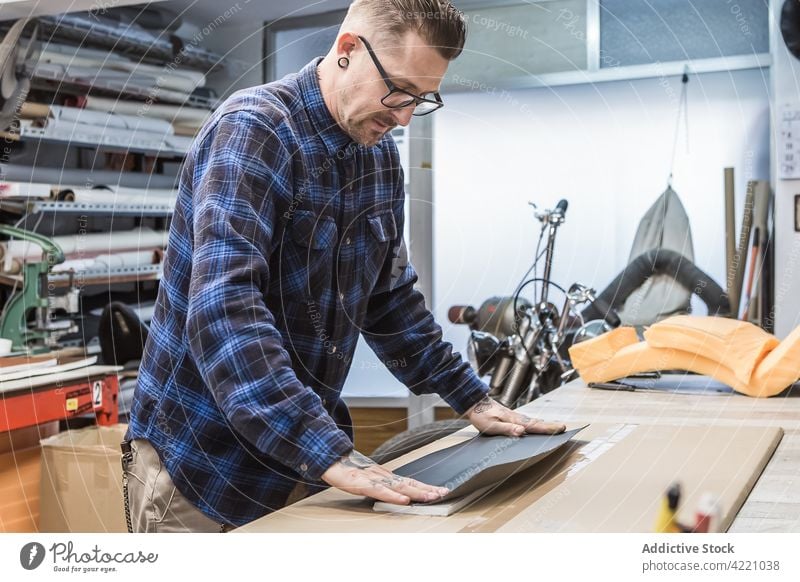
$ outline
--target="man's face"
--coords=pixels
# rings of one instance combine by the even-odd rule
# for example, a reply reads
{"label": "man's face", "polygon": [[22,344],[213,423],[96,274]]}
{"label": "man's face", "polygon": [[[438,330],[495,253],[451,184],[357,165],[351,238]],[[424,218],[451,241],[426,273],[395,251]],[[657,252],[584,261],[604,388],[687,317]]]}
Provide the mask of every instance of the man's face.
{"label": "man's face", "polygon": [[[357,142],[369,146],[376,144],[384,134],[398,125],[408,125],[415,105],[399,109],[386,108],[380,101],[389,90],[365,46],[361,40],[353,36],[356,47],[350,54],[350,62],[340,81],[337,101],[338,117],[343,129]],[[428,45],[415,32],[410,32],[397,40],[377,39],[373,40],[364,35],[371,46],[375,55],[395,85],[417,96],[437,90],[450,62]]]}

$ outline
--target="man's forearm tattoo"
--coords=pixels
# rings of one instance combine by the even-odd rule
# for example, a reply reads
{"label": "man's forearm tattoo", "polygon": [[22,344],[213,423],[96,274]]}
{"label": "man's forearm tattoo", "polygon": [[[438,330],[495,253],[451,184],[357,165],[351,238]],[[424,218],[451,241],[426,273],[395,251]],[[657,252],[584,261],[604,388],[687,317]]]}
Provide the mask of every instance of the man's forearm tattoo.
{"label": "man's forearm tattoo", "polygon": [[376,464],[373,460],[354,450],[339,461],[346,466],[359,469],[365,469]]}
{"label": "man's forearm tattoo", "polygon": [[481,400],[476,404],[473,410],[474,413],[479,414],[487,411],[494,405],[494,401],[491,397],[487,395]]}

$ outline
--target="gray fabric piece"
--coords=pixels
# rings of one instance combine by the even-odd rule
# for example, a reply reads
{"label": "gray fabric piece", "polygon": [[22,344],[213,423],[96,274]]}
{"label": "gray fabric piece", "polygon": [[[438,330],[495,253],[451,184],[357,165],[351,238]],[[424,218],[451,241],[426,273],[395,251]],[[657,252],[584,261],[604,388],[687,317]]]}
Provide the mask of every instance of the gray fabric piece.
{"label": "gray fabric piece", "polygon": [[[645,252],[655,249],[666,249],[675,251],[692,261],[694,260],[693,245],[689,218],[678,195],[672,188],[668,187],[645,214],[641,220],[631,249],[629,263]],[[673,277],[664,274],[651,276],[642,286],[629,296],[624,305],[618,312],[623,325],[648,325],[669,316],[688,312],[691,300],[691,290],[677,283]]]}
{"label": "gray fabric piece", "polygon": [[479,435],[469,440],[424,456],[393,471],[397,475],[413,478],[427,484],[448,487],[451,491],[436,503],[465,495],[484,487],[498,484],[519,471],[540,461],[566,443],[576,434],[589,425],[556,435],[526,435],[522,437],[485,436]]}

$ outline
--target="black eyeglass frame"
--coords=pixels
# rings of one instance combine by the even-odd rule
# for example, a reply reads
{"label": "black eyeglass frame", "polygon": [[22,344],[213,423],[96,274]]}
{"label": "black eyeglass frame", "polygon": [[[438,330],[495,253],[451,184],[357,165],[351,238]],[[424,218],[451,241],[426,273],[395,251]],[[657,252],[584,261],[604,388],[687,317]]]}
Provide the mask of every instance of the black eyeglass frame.
{"label": "black eyeglass frame", "polygon": [[[416,95],[397,86],[392,82],[388,74],[379,61],[368,41],[363,37],[359,35],[358,37],[364,44],[371,58],[389,91],[381,100],[381,104],[390,109],[402,109],[414,104],[415,108],[422,103],[427,103],[437,106],[430,110],[420,113],[411,112],[415,116],[422,116],[430,114],[444,106],[444,104],[438,92],[433,92],[435,99],[430,99]],[[406,95],[411,99],[407,103],[400,105],[388,105],[384,102],[392,95],[398,93]]]}

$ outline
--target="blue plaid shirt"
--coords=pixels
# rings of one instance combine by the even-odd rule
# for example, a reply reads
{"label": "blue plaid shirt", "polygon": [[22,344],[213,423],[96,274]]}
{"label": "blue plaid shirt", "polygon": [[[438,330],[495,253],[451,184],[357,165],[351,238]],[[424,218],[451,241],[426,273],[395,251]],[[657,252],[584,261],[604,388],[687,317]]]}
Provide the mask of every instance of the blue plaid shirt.
{"label": "blue plaid shirt", "polygon": [[139,373],[127,438],[145,438],[155,447],[179,491],[212,519],[238,526],[282,507],[298,480],[314,491],[325,486],[319,479],[327,468],[353,449],[350,416],[340,394],[360,334],[398,379],[416,394],[437,393],[460,414],[487,394],[487,387],[446,341],[414,284],[418,276],[405,258],[403,239],[404,179],[395,142],[387,134],[375,147],[360,146],[338,127],[323,101],[316,74],[317,60],[279,81],[236,92],[217,109],[195,139],[181,170],[178,201],[171,224],[163,275]]}

